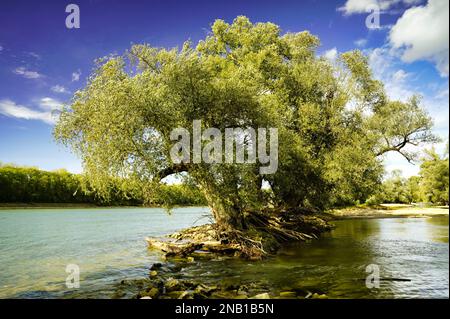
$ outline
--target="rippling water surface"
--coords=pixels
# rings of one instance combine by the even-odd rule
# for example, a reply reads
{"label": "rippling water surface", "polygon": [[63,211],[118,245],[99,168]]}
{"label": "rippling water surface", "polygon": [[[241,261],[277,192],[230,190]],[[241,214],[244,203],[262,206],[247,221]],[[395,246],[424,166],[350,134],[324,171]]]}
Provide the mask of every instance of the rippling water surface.
{"label": "rippling water surface", "polygon": [[[117,296],[117,287],[121,280],[145,278],[152,263],[160,261],[160,254],[146,250],[144,237],[165,235],[179,229],[208,222],[208,208],[175,208],[170,215],[162,209],[152,208],[106,208],[102,209],[50,209],[0,210],[0,298],[65,298],[82,297],[109,298]],[[332,298],[449,298],[448,282],[449,272],[448,217],[408,218],[346,220],[335,222],[337,228],[319,240],[288,246],[275,257],[259,262],[249,262],[238,260],[197,261],[181,270],[181,275],[186,278],[199,278],[210,283],[225,280],[242,284],[256,282],[266,287],[275,295],[279,292],[293,287],[326,294]],[[371,264],[378,265],[382,279],[380,289],[368,289],[365,284],[366,267]],[[80,289],[68,289],[65,284],[67,274],[65,270],[68,264],[77,264],[81,271]]]}

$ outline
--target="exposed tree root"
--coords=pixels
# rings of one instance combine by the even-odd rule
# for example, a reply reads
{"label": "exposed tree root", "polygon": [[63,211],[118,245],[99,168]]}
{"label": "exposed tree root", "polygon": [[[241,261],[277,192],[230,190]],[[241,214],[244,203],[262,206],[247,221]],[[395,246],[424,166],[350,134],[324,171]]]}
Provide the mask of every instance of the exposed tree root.
{"label": "exposed tree root", "polygon": [[331,225],[317,215],[309,212],[293,210],[281,212],[248,212],[245,216],[245,230],[239,230],[217,224],[210,224],[191,228],[175,233],[164,239],[147,238],[148,246],[163,251],[167,257],[176,256],[186,257],[192,255],[201,256],[228,255],[238,256],[253,259],[260,259],[276,251],[284,242],[303,241],[316,238],[323,232],[331,229]]}

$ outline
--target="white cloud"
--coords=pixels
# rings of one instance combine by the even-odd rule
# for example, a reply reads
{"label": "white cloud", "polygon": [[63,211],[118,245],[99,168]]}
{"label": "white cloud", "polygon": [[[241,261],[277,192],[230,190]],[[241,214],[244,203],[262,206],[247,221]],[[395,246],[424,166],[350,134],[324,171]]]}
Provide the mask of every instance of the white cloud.
{"label": "white cloud", "polygon": [[327,60],[331,61],[335,61],[338,55],[338,52],[336,48],[332,48],[324,53],[323,55]]}
{"label": "white cloud", "polygon": [[362,38],[360,39],[359,39],[355,41],[354,40],[354,44],[358,47],[362,47],[366,46],[366,45],[368,41],[367,39]]}
{"label": "white cloud", "polygon": [[58,85],[56,85],[52,87],[51,90],[56,93],[70,93],[70,91],[68,91],[64,86]]}
{"label": "white cloud", "polygon": [[391,29],[389,39],[391,46],[395,49],[401,50],[401,54],[402,60],[409,63],[419,60],[425,60],[432,61],[436,66],[442,76],[449,76],[449,0],[429,0],[425,6],[414,7],[406,10],[402,16]]}
{"label": "white cloud", "polygon": [[393,52],[386,47],[382,47],[375,49],[364,51],[368,53],[369,61],[374,77],[384,83],[386,92],[389,97],[394,100],[407,101],[410,97],[419,92],[406,81],[407,78],[410,78],[414,75],[406,72],[401,68],[402,64],[396,56],[392,54]]}
{"label": "white cloud", "polygon": [[439,92],[437,92],[436,98],[439,99],[448,99],[449,97],[449,88],[447,88],[449,87],[441,89]]}
{"label": "white cloud", "polygon": [[28,55],[36,59],[40,60],[41,58],[42,57],[38,54],[34,52],[27,52]]}
{"label": "white cloud", "polygon": [[401,69],[397,71],[392,75],[392,80],[395,82],[402,82],[406,80],[411,74],[404,71],[404,70]]}
{"label": "white cloud", "polygon": [[3,47],[4,46],[0,45],[0,52],[3,51]]}
{"label": "white cloud", "polygon": [[402,4],[408,6],[410,6],[418,3],[422,0],[347,0],[343,6],[337,9],[345,14],[343,15],[350,15],[355,14],[368,13],[376,7],[382,11],[387,10],[397,5]]}
{"label": "white cloud", "polygon": [[430,90],[430,93],[424,97],[423,102],[429,109],[432,116],[434,120],[434,129],[439,136],[444,139],[448,139],[449,123],[449,102],[448,85],[448,81],[444,86],[438,87],[434,89]]}
{"label": "white cloud", "polygon": [[363,52],[367,53],[369,60],[369,64],[373,72],[375,77],[381,80],[385,80],[386,72],[392,72],[392,70],[395,65],[395,56],[393,56],[388,48],[385,46],[380,48],[370,49]]}
{"label": "white cloud", "polygon": [[31,71],[27,69],[24,67],[19,67],[12,71],[15,73],[15,74],[23,76],[24,78],[31,79],[37,79],[42,77],[43,76],[39,73],[35,71]]}
{"label": "white cloud", "polygon": [[343,6],[337,9],[342,12],[346,15],[349,15],[357,13],[365,13],[371,8],[378,5],[378,1],[376,0],[347,0],[344,6]]}
{"label": "white cloud", "polygon": [[39,120],[44,122],[48,124],[54,124],[56,119],[54,114],[50,111],[39,111],[20,105],[19,105],[12,101],[7,99],[5,100],[0,100],[0,114],[10,117],[29,120]]}
{"label": "white cloud", "polygon": [[76,82],[79,81],[81,74],[81,70],[78,70],[72,73],[72,82]]}
{"label": "white cloud", "polygon": [[43,110],[48,111],[61,110],[63,104],[59,101],[55,99],[48,97],[44,97],[46,98],[42,98],[39,102],[39,107]]}

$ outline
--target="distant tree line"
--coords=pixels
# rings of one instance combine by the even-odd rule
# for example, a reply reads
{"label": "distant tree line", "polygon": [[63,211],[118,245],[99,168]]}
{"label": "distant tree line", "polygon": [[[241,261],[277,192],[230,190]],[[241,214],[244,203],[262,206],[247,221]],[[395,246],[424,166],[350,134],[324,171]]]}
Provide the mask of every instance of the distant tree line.
{"label": "distant tree line", "polygon": [[[170,185],[162,184],[158,187],[142,188],[139,183],[135,183],[131,180],[116,178],[109,181],[108,193],[99,192],[90,184],[88,179],[82,174],[73,174],[63,169],[49,172],[30,167],[21,167],[9,164],[5,165],[0,164],[0,203],[82,203],[100,205],[124,205],[137,206],[141,205],[156,206],[174,206],[207,205],[205,197],[190,179],[185,178],[183,183]],[[393,171],[388,179],[377,185],[372,184],[366,191],[367,204],[394,203],[416,203],[420,202],[449,205],[449,163],[448,150],[442,157],[432,149],[425,152],[425,156],[422,158],[419,175],[405,178],[399,170]],[[344,203],[358,202],[359,198],[350,192],[345,195],[350,196]],[[274,196],[268,188],[265,193],[269,197]],[[343,204],[336,202],[335,207]]]}
{"label": "distant tree line", "polygon": [[70,173],[63,169],[55,171],[45,171],[30,167],[21,167],[13,165],[4,165],[0,164],[0,203],[82,203],[100,205],[129,205],[133,206],[142,205],[160,205],[164,202],[173,205],[205,205],[206,201],[203,196],[195,186],[187,182],[171,185],[163,185],[153,192],[146,190],[147,194],[144,202],[143,190],[125,179],[111,179],[108,194],[99,194],[83,175]]}
{"label": "distant tree line", "polygon": [[448,150],[444,156],[440,156],[433,149],[425,152],[425,157],[422,158],[419,175],[408,178],[404,178],[399,170],[393,171],[390,178],[384,181],[379,191],[368,200],[368,204],[389,203],[419,203],[419,202],[448,205],[449,201],[449,161]]}

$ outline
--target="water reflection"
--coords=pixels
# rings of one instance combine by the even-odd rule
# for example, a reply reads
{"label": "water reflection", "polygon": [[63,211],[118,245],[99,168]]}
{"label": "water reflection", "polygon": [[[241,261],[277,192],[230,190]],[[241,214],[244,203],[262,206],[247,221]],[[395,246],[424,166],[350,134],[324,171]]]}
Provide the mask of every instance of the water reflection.
{"label": "water reflection", "polygon": [[448,217],[437,217],[433,218],[406,218],[384,219],[379,219],[378,221],[380,225],[380,239],[388,241],[393,240],[432,242],[448,243]]}
{"label": "water reflection", "polygon": [[426,223],[427,223],[433,226],[426,229],[433,229],[430,232],[429,238],[434,241],[448,244],[449,242],[449,227],[448,229],[449,224],[448,217],[446,218],[427,218],[425,219]]}

